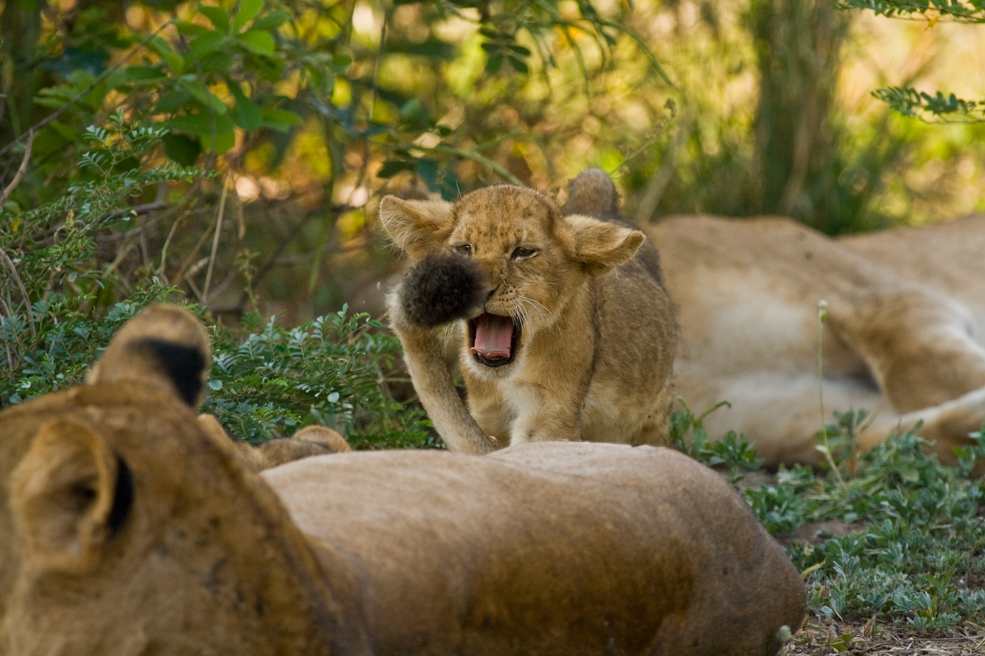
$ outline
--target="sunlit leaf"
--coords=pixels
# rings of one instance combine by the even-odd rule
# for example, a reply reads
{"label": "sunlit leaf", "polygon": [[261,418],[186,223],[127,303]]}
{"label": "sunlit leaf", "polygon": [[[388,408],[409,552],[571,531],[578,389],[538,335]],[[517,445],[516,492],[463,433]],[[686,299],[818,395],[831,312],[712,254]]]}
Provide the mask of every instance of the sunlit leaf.
{"label": "sunlit leaf", "polygon": [[291,16],[287,12],[280,10],[276,10],[259,18],[253,23],[252,28],[258,30],[271,30],[290,20]]}
{"label": "sunlit leaf", "polygon": [[206,16],[216,29],[222,32],[228,32],[230,24],[230,18],[228,13],[223,9],[219,7],[199,4],[198,9],[202,14]]}
{"label": "sunlit leaf", "polygon": [[168,77],[159,69],[147,66],[133,66],[124,69],[124,74],[125,78],[128,83],[145,84],[156,83]]}
{"label": "sunlit leaf", "polygon": [[273,36],[267,32],[255,29],[251,29],[241,34],[236,36],[236,40],[245,48],[254,54],[263,55],[274,55],[275,43]]}
{"label": "sunlit leaf", "polygon": [[218,132],[215,139],[214,146],[211,135],[202,135],[201,139],[202,143],[203,149],[208,150],[213,150],[218,154],[223,154],[232,149],[235,145],[235,132],[232,130],[222,132]]}
{"label": "sunlit leaf", "polygon": [[263,124],[263,118],[260,109],[256,103],[250,99],[243,96],[236,97],[236,104],[234,108],[233,117],[234,123],[243,130],[250,131],[258,129]]}
{"label": "sunlit leaf", "polygon": [[182,57],[172,49],[169,43],[160,37],[154,37],[147,42],[147,47],[152,51],[163,59],[174,73],[179,75],[183,73],[184,65],[184,61]]}
{"label": "sunlit leaf", "polygon": [[208,27],[199,24],[186,21],[175,21],[175,25],[181,34],[194,37],[202,34],[208,31],[210,31]]}
{"label": "sunlit leaf", "polygon": [[200,58],[220,48],[227,37],[226,35],[214,30],[209,30],[193,39],[189,47],[191,53],[195,58]]}
{"label": "sunlit leaf", "polygon": [[203,137],[210,136],[213,132],[220,133],[232,131],[234,126],[232,121],[228,116],[218,115],[213,116],[205,113],[195,113],[175,117],[166,121],[166,125],[174,129]]}
{"label": "sunlit leaf", "polygon": [[263,0],[243,0],[240,6],[239,12],[235,16],[233,24],[233,32],[239,32],[241,28],[258,15],[263,7]]}
{"label": "sunlit leaf", "polygon": [[290,111],[275,108],[261,107],[261,113],[263,120],[263,126],[279,131],[286,131],[293,127],[301,124],[301,117],[295,113]]}

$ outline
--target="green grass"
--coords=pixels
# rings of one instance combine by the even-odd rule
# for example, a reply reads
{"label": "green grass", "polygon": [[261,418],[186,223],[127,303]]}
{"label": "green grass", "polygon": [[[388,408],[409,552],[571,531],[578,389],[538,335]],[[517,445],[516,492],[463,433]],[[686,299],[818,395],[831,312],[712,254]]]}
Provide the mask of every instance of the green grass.
{"label": "green grass", "polygon": [[[807,467],[780,468],[770,483],[744,487],[743,492],[758,520],[785,544],[795,566],[802,572],[808,587],[810,615],[815,619],[832,618],[842,622],[878,622],[929,634],[969,621],[980,623],[985,616],[985,522],[979,509],[985,495],[981,482],[968,477],[977,457],[985,456],[985,438],[975,434],[976,446],[962,450],[959,467],[946,467],[922,449],[927,443],[912,432],[895,436],[864,456],[843,449],[843,460],[835,459],[842,476],[829,469],[817,472]],[[757,463],[745,436],[729,433],[720,442],[709,444],[701,420],[686,408],[674,416],[674,437],[681,448],[709,466],[728,468],[734,481],[756,469]],[[856,418],[840,416],[832,429],[849,430],[856,424]],[[839,536],[812,527],[840,526]]]}

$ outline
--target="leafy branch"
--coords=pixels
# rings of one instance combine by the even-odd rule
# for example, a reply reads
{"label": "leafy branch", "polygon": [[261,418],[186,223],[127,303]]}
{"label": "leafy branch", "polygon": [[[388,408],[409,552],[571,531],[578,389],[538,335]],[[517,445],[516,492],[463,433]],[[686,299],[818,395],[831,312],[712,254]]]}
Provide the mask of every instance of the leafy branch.
{"label": "leafy branch", "polygon": [[[939,91],[933,95],[908,87],[878,88],[872,95],[888,104],[899,113],[928,122],[985,122],[985,100],[974,101],[958,98],[953,93],[946,95]],[[916,20],[926,20],[931,28],[941,19],[960,23],[977,24],[985,23],[985,3],[981,0],[839,0],[837,7],[844,10],[867,10],[889,18]]]}
{"label": "leafy branch", "polygon": [[931,26],[941,19],[948,19],[965,23],[985,23],[985,4],[979,0],[841,0],[837,5],[839,9],[869,10],[878,15],[887,17],[929,21]]}
{"label": "leafy branch", "polygon": [[928,115],[938,120],[973,122],[985,122],[985,100],[971,101],[958,98],[952,93],[946,96],[940,90],[934,95],[908,87],[891,87],[878,89],[872,93],[877,98],[887,103],[895,110],[906,116],[914,117],[929,122]]}

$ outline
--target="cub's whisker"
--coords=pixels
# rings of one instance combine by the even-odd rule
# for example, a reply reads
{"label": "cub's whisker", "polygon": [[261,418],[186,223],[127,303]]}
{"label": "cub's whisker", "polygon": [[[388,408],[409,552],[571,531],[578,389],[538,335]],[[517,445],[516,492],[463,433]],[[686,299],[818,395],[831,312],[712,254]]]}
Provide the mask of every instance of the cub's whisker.
{"label": "cub's whisker", "polygon": [[[542,304],[538,303],[532,299],[525,297],[520,296],[520,300],[524,303],[524,308],[526,309],[527,304],[535,310],[536,310],[542,321],[546,318],[545,312],[540,308],[544,307]],[[548,309],[548,314],[550,314]],[[543,309],[546,310],[546,307]]]}
{"label": "cub's whisker", "polygon": [[534,299],[527,297],[521,297],[521,299],[530,303],[535,307],[539,308],[545,312],[549,315],[553,314],[545,305]]}

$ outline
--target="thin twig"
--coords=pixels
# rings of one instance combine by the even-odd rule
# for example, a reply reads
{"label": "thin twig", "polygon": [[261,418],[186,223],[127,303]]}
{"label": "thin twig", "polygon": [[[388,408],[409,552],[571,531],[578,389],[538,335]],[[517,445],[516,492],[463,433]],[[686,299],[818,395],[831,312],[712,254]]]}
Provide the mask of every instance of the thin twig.
{"label": "thin twig", "polygon": [[34,135],[34,128],[28,130],[27,135],[27,142],[25,146],[25,151],[20,165],[11,183],[5,188],[0,196],[0,209],[5,204],[11,194],[21,182],[28,166],[32,150]]}
{"label": "thin twig", "polygon": [[[3,339],[7,360],[9,370],[12,372],[14,368],[14,362],[13,357],[9,343],[0,330],[0,339]],[[0,297],[0,306],[2,306],[6,316],[12,318],[13,315],[10,309],[4,301],[2,297]],[[0,318],[5,315],[0,312]]]}
{"label": "thin twig", "polygon": [[[197,201],[198,193],[203,178],[201,177],[196,179],[184,196],[183,200],[173,207],[148,221],[143,227],[146,228],[166,219],[176,214],[181,210],[187,209],[187,207]],[[177,217],[171,228],[164,244],[162,248],[160,264],[157,270],[157,275],[164,278],[166,265],[167,252],[172,239],[178,225],[184,217],[183,215]]]}
{"label": "thin twig", "polygon": [[190,272],[196,264],[202,260],[194,260],[207,239],[211,234],[214,224],[211,224],[203,233],[199,239],[183,261],[175,277],[173,284],[179,285],[185,280],[186,276],[192,276]]}
{"label": "thin twig", "polygon": [[818,303],[818,322],[819,326],[818,347],[818,388],[821,425],[821,434],[823,442],[823,451],[825,458],[833,472],[840,488],[845,489],[846,484],[831,451],[824,410],[823,393],[823,345],[824,329],[827,319],[827,301],[822,299]]}
{"label": "thin twig", "polygon": [[203,303],[207,303],[210,284],[217,253],[223,220],[225,205],[229,186],[226,179],[224,179],[217,216],[212,250],[209,261],[206,278],[203,289]]}
{"label": "thin twig", "polygon": [[412,149],[443,153],[454,155],[474,161],[492,170],[511,183],[523,187],[523,183],[513,174],[507,169],[498,163],[473,151],[465,150],[440,144],[437,145],[429,148],[416,145],[409,147]]}
{"label": "thin twig", "polygon": [[26,289],[21,279],[13,262],[3,249],[0,247],[0,259],[7,267],[10,272],[13,279],[17,284],[21,292],[27,310],[26,314],[32,337],[32,339],[36,339],[37,335],[32,317],[33,309]]}

